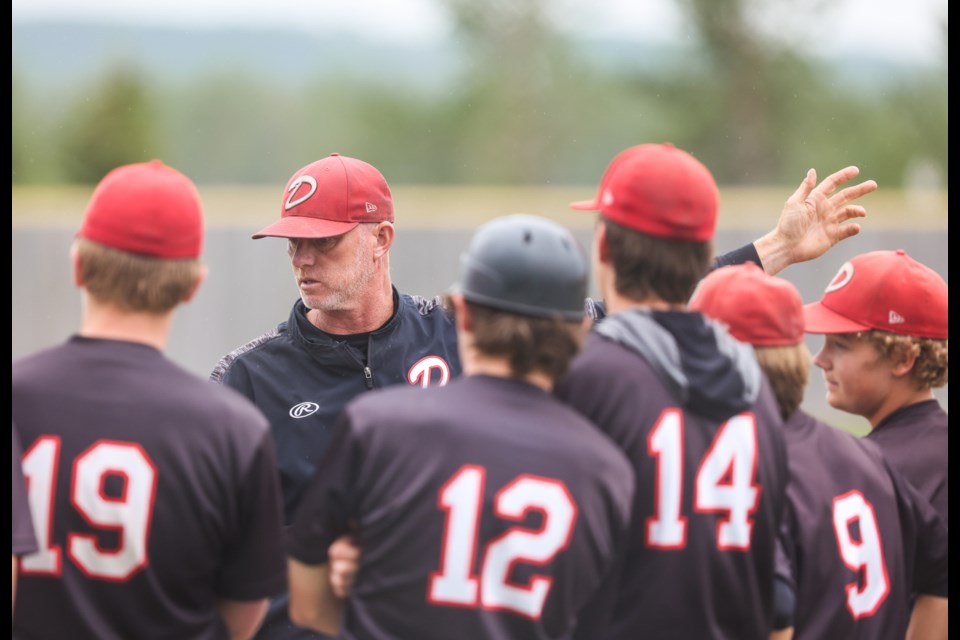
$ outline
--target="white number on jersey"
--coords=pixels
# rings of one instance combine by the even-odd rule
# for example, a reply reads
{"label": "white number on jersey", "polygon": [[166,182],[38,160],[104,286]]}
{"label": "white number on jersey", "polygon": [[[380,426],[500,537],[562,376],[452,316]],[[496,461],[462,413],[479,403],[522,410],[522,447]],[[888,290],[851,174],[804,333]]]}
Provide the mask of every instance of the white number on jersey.
{"label": "white number on jersey", "polygon": [[[757,455],[758,451],[755,420],[751,414],[740,414],[720,425],[711,445],[701,461],[694,483],[694,511],[721,514],[717,526],[717,545],[720,550],[749,550],[753,524],[753,515],[761,493],[756,481]],[[655,461],[655,513],[646,519],[646,545],[667,550],[684,548],[686,544],[687,518],[681,513],[684,473],[684,426],[682,410],[674,408],[664,411],[648,436],[648,453]]]}
{"label": "white number on jersey", "polygon": [[[874,508],[859,491],[853,491],[833,499],[833,523],[840,555],[847,567],[862,577],[862,589],[859,580],[846,585],[846,605],[854,619],[874,615],[889,593],[890,585],[881,543],[881,537]],[[855,540],[851,532],[851,526],[854,522],[859,528],[859,540]]]}
{"label": "white number on jersey", "polygon": [[446,514],[440,570],[430,575],[427,599],[433,604],[509,611],[533,619],[539,619],[552,585],[552,579],[537,574],[525,585],[510,584],[509,577],[512,566],[519,561],[540,566],[547,564],[569,544],[577,516],[577,508],[566,486],[558,480],[530,475],[520,475],[498,492],[494,502],[495,515],[508,520],[522,520],[528,510],[538,510],[544,515],[542,529],[535,531],[512,527],[498,537],[486,543],[479,578],[475,574],[473,565],[477,552],[477,535],[483,502],[486,470],[481,466],[463,465],[439,491],[438,505]]}
{"label": "white number on jersey", "polygon": [[[152,461],[139,444],[100,439],[73,461],[70,486],[70,500],[72,505],[93,528],[117,532],[119,547],[104,549],[95,534],[67,533],[67,555],[90,578],[112,581],[126,581],[148,564],[147,544],[156,487],[156,469]],[[51,543],[54,513],[55,495],[61,444],[60,438],[55,436],[41,436],[24,455],[22,464],[28,487],[28,497],[39,548],[38,552],[22,557],[21,570],[23,574],[44,575],[60,575],[62,568],[61,547]],[[112,475],[123,478],[122,496],[114,497],[105,495],[103,489],[106,478]]]}

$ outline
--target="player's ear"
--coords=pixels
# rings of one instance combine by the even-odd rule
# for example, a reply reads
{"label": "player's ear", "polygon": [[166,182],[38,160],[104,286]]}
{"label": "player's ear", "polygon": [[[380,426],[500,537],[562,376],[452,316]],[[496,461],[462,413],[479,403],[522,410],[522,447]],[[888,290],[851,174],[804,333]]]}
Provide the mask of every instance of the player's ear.
{"label": "player's ear", "polygon": [[76,241],[71,245],[70,252],[70,257],[73,271],[74,283],[77,288],[81,288],[84,286],[81,270],[79,250]]}
{"label": "player's ear", "polygon": [[375,252],[375,257],[380,258],[386,255],[392,245],[395,235],[395,229],[392,223],[384,221],[377,224],[376,228],[377,244]]}
{"label": "player's ear", "polygon": [[208,274],[208,266],[205,264],[200,264],[198,270],[196,279],[191,289],[183,298],[182,302],[186,303],[193,299],[202,283]]}
{"label": "player's ear", "polygon": [[453,306],[455,319],[458,332],[463,331],[472,331],[472,320],[466,302],[461,294],[454,293],[449,295],[449,299]]}
{"label": "player's ear", "polygon": [[609,261],[609,249],[607,241],[606,225],[602,219],[597,222],[594,235],[594,243],[593,250],[595,255],[600,263],[605,263]]}
{"label": "player's ear", "polygon": [[894,348],[889,356],[892,369],[892,374],[896,377],[904,377],[909,375],[915,365],[920,351],[912,343],[907,346],[899,346]]}

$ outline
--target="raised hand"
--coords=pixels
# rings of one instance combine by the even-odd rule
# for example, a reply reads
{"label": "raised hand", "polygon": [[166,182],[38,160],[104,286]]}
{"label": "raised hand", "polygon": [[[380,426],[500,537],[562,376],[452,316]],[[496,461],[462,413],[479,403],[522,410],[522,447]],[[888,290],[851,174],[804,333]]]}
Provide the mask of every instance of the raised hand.
{"label": "raised hand", "polygon": [[795,263],[809,260],[819,257],[840,241],[860,233],[860,225],[849,220],[866,216],[864,207],[850,202],[876,190],[877,184],[873,179],[848,187],[834,193],[840,186],[859,175],[859,167],[849,166],[830,175],[817,186],[817,172],[811,168],[797,189],[787,200],[775,228],[754,243],[765,271],[772,275]]}

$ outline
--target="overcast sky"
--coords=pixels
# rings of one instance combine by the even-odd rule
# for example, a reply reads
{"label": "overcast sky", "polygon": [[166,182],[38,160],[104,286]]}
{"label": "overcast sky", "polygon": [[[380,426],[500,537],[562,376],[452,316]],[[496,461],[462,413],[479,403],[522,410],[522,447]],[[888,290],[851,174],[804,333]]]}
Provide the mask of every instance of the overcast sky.
{"label": "overcast sky", "polygon": [[[155,3],[138,0],[12,0],[12,20],[69,19],[206,28],[229,26],[263,26],[314,29],[340,28],[394,41],[412,41],[443,37],[450,29],[439,0],[163,0]],[[814,23],[811,10],[773,16],[794,41],[825,53],[862,50],[895,58],[900,56],[923,61],[943,61],[944,54],[939,22],[947,17],[947,0],[829,0],[821,3]],[[684,27],[672,0],[557,0],[567,7],[568,25],[585,35],[632,35],[643,39],[683,38]],[[757,6],[809,8],[811,0],[757,2]]]}

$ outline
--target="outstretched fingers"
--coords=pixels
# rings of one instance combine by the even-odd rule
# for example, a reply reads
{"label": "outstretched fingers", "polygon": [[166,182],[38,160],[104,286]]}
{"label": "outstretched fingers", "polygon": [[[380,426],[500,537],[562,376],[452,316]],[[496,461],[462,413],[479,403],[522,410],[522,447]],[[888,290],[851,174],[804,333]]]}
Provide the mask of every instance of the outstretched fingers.
{"label": "outstretched fingers", "polygon": [[837,207],[842,206],[851,201],[859,198],[876,190],[878,184],[873,180],[867,180],[862,183],[845,188],[830,198],[832,204]]}
{"label": "outstretched fingers", "polygon": [[828,176],[816,187],[815,192],[827,196],[832,193],[841,185],[859,175],[859,168],[855,166],[848,166]]}
{"label": "outstretched fingers", "polygon": [[812,168],[808,170],[808,171],[804,179],[793,194],[788,198],[787,202],[804,202],[816,185],[816,170]]}
{"label": "outstretched fingers", "polygon": [[847,205],[837,210],[836,215],[836,220],[839,224],[851,219],[865,217],[867,214],[865,208],[859,205]]}
{"label": "outstretched fingers", "polygon": [[843,241],[860,233],[861,228],[858,223],[847,223],[849,224],[840,225],[837,229],[834,237],[835,243]]}

